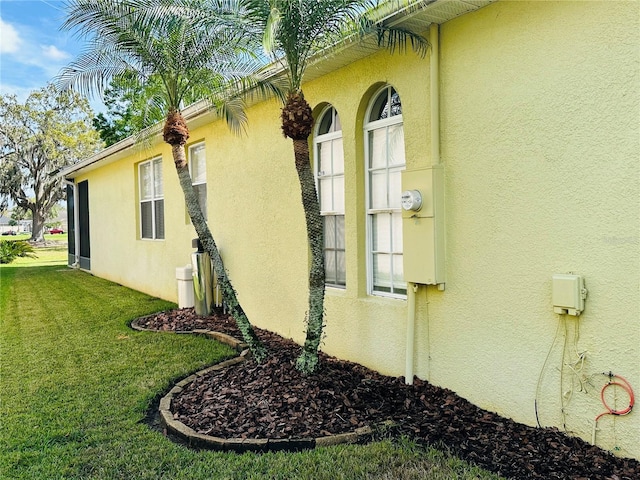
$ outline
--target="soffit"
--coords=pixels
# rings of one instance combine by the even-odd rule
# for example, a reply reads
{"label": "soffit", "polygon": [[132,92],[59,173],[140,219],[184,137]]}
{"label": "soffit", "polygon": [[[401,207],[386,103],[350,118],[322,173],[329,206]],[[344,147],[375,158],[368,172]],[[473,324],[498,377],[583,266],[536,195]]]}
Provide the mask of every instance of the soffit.
{"label": "soffit", "polygon": [[[454,18],[477,10],[498,0],[419,0],[410,4],[405,8],[383,17],[383,23],[388,26],[403,27],[415,32],[426,32],[431,24],[441,24]],[[363,39],[356,38],[346,41],[340,45],[331,48],[329,52],[319,55],[312,61],[305,74],[304,81],[308,82],[368,56],[380,50],[375,38],[370,37]]]}

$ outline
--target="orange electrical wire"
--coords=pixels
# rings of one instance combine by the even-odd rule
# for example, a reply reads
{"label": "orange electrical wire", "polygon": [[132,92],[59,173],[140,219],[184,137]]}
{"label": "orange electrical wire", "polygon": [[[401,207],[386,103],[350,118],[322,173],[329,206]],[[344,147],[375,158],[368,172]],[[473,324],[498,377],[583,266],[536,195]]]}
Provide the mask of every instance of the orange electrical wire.
{"label": "orange electrical wire", "polygon": [[[605,384],[601,390],[601,399],[606,411],[596,416],[595,420],[596,424],[600,418],[605,415],[625,415],[631,412],[635,402],[635,398],[633,390],[629,382],[624,377],[610,373],[608,376],[610,377],[610,381],[606,384]],[[617,386],[626,391],[629,396],[629,406],[623,409],[617,410],[610,407],[606,402],[605,393],[606,389],[613,386]],[[614,378],[618,378],[621,382],[611,380]]]}

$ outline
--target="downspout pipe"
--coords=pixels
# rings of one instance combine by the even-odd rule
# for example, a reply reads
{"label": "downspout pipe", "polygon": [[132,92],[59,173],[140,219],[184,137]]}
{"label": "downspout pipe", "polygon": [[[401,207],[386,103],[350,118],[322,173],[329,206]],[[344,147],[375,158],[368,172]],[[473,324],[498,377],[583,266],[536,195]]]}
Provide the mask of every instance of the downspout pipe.
{"label": "downspout pipe", "polygon": [[[431,164],[436,165],[440,163],[440,100],[439,35],[439,24],[430,24],[429,35],[429,41],[431,50],[430,61],[430,118]],[[415,365],[414,361],[415,343],[416,295],[420,284],[408,282],[407,287],[407,310],[406,343],[405,383],[409,385],[413,384]],[[426,372],[429,377],[429,352],[426,354]],[[426,322],[429,322],[428,309]],[[427,349],[429,344],[427,339]]]}
{"label": "downspout pipe", "polygon": [[431,148],[431,164],[435,165],[439,164],[441,160],[440,155],[441,148],[440,141],[440,78],[439,55],[439,24],[431,24],[429,32],[429,41],[431,50],[430,61],[430,92]]}
{"label": "downspout pipe", "polygon": [[412,386],[414,378],[414,356],[415,334],[416,293],[418,289],[418,284],[410,282],[407,283],[407,309],[408,313],[407,318],[406,347],[405,383]]}

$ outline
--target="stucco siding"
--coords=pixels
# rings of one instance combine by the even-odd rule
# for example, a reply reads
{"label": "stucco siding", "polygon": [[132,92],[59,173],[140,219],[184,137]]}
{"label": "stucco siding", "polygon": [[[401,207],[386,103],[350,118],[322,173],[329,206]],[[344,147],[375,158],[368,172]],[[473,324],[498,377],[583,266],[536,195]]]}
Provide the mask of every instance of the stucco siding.
{"label": "stucco siding", "polygon": [[[595,416],[604,411],[598,394],[610,371],[625,377],[640,391],[640,177],[638,167],[640,136],[640,3],[636,2],[500,2],[440,25],[441,162],[444,166],[446,289],[421,286],[416,295],[415,375],[452,390],[480,406],[527,424],[553,425],[590,440]],[[249,107],[247,133],[234,137],[220,119],[193,128],[189,142],[205,141],[207,161],[208,222],[243,307],[254,324],[302,342],[304,337],[309,257],[292,145],[280,132],[280,105],[274,100]],[[426,167],[432,164],[430,52],[425,58],[379,52],[307,83],[303,90],[316,115],[329,103],[338,111],[342,126],[345,171],[346,289],[327,288],[324,351],[398,377],[405,374],[407,301],[367,295],[364,116],[368,103],[379,87],[389,83],[399,92],[402,103],[407,169]],[[151,147],[132,148],[126,156],[75,178],[89,179],[92,273],[162,298],[177,301],[175,268],[187,264],[195,232],[189,223],[169,148],[158,142]],[[166,239],[158,241],[140,240],[136,164],[159,155],[163,158]],[[640,417],[635,411],[627,417],[600,419],[597,444],[640,459]],[[553,273],[583,274],[588,292],[585,311],[579,318],[554,314],[551,295]],[[618,390],[615,405],[623,408],[626,394]]]}
{"label": "stucco siding", "polygon": [[[535,423],[533,404],[537,388],[540,421],[546,425],[560,425],[589,439],[594,417],[604,409],[599,399],[600,388],[608,379],[598,373],[611,371],[627,377],[633,385],[640,385],[640,323],[638,290],[640,280],[638,151],[640,153],[638,3],[612,2],[501,2],[443,25],[441,32],[442,66],[442,155],[447,174],[447,290],[431,306],[431,380],[449,387],[478,404],[531,424]],[[578,319],[554,315],[551,303],[551,275],[570,272],[584,275],[589,293],[584,314]],[[602,419],[597,440],[609,448],[619,447],[615,435],[629,437],[625,452],[640,455],[640,419],[634,415],[620,420]],[[573,338],[579,328],[578,353],[585,352],[584,368],[575,376],[567,365],[577,361]],[[561,328],[546,366],[542,368],[560,322]],[[565,336],[564,321],[568,330],[564,368],[561,354]],[[563,371],[562,401],[559,371]],[[561,402],[567,415],[562,419]]]}

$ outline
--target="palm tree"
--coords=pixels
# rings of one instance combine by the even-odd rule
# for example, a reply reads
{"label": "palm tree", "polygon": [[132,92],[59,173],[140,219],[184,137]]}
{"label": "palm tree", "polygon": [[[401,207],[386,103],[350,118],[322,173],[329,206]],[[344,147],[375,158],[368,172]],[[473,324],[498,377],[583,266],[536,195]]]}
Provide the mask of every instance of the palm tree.
{"label": "palm tree", "polygon": [[237,298],[206,220],[198,203],[198,197],[193,187],[185,152],[185,145],[189,136],[189,130],[181,111],[183,100],[193,98],[205,98],[225,118],[232,129],[240,130],[246,119],[238,91],[258,85],[251,77],[258,67],[243,26],[239,22],[237,3],[233,0],[203,1],[197,2],[207,14],[206,25],[189,17],[189,10],[180,10],[172,0],[68,0],[68,15],[63,28],[76,29],[81,37],[93,39],[91,46],[72,63],[63,69],[56,82],[59,88],[76,88],[85,94],[102,93],[112,79],[135,78],[142,86],[151,79],[160,79],[161,87],[155,100],[166,112],[163,134],[163,140],[171,146],[174,163],[191,221],[204,248],[210,254],[227,306],[258,364],[266,358],[266,350],[256,335]]}
{"label": "palm tree", "polygon": [[383,45],[391,51],[404,48],[408,41],[416,52],[425,55],[428,45],[426,39],[407,30],[387,27],[383,24],[371,20],[371,13],[379,6],[372,0],[245,0],[249,18],[263,31],[263,45],[266,51],[276,61],[281,63],[287,75],[286,96],[281,114],[283,135],[293,141],[295,165],[300,185],[311,257],[309,277],[309,296],[306,338],[302,352],[296,362],[297,369],[308,374],[314,372],[318,366],[318,350],[322,335],[323,327],[325,282],[323,225],[313,173],[311,168],[308,139],[313,127],[312,109],[305,99],[301,86],[306,69],[313,55],[326,50],[337,43],[358,35],[375,34],[379,45]]}

